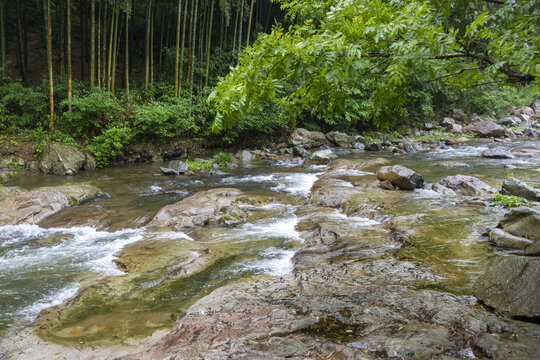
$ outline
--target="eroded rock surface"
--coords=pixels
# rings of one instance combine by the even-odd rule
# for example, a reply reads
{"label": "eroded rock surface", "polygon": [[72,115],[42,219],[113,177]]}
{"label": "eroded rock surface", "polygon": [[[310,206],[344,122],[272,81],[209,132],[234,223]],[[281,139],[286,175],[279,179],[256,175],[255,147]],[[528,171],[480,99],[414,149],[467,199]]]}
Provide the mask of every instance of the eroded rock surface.
{"label": "eroded rock surface", "polygon": [[101,190],[93,186],[82,184],[53,187],[43,187],[31,191],[25,192],[17,190],[18,194],[10,196],[4,201],[0,203],[0,226],[4,225],[27,224],[36,224],[65,208],[69,206],[78,205],[92,200],[105,194]]}

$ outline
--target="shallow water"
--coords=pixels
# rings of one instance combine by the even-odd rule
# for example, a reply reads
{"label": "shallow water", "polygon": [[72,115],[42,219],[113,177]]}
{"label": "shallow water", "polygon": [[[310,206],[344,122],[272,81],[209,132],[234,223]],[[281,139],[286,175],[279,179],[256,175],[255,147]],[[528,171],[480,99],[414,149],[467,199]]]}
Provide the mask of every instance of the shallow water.
{"label": "shallow water", "polygon": [[[152,289],[160,281],[160,272],[150,272],[130,281],[149,295],[144,301],[126,300],[111,312],[117,311],[114,320],[127,336],[142,335],[129,329],[146,326],[148,335],[152,329],[170,326],[176,315],[196,299],[229,282],[261,274],[281,276],[293,270],[294,243],[301,241],[295,227],[298,221],[294,211],[305,202],[313,184],[322,173],[323,166],[304,167],[301,163],[284,162],[275,164],[263,164],[251,169],[226,170],[226,174],[215,176],[206,175],[165,177],[160,174],[158,163],[114,167],[71,177],[37,175],[12,179],[6,186],[17,185],[27,189],[71,183],[87,182],[107,192],[109,197],[66,209],[38,225],[0,226],[0,330],[9,328],[18,322],[32,320],[41,310],[64,302],[75,295],[80,285],[99,276],[126,277],[113,262],[121,250],[138,242],[171,242],[177,248],[196,257],[204,247],[220,252],[220,258],[197,275],[172,281],[154,294]],[[496,207],[474,207],[457,204],[430,191],[401,192],[385,199],[391,206],[392,214],[413,230],[413,244],[400,250],[395,254],[400,258],[431,262],[443,275],[442,283],[450,290],[469,293],[473,282],[494,252],[481,236],[484,229],[497,223],[504,210]],[[198,191],[220,187],[232,187],[273,199],[273,203],[263,208],[257,221],[234,228],[211,227],[196,233],[197,241],[182,233],[158,233],[147,230],[145,226],[162,206],[174,203]],[[436,182],[445,176],[459,174],[476,175],[495,187],[510,173],[539,187],[540,158],[522,156],[509,160],[480,159],[481,151],[500,144],[473,143],[457,145],[452,149],[397,157],[385,152],[367,153],[346,156],[353,158],[386,157],[393,163],[409,167],[424,175],[427,182]],[[538,142],[520,141],[507,145],[515,150],[530,148],[538,150]],[[443,161],[458,161],[470,164],[471,168],[444,168],[436,164]],[[378,223],[364,218],[348,218],[356,226],[370,228]],[[96,312],[95,316],[85,314],[88,328],[109,314]],[[368,173],[357,172],[343,175],[362,177]],[[512,170],[504,169],[505,164],[517,166]],[[136,317],[131,311],[136,308]]]}

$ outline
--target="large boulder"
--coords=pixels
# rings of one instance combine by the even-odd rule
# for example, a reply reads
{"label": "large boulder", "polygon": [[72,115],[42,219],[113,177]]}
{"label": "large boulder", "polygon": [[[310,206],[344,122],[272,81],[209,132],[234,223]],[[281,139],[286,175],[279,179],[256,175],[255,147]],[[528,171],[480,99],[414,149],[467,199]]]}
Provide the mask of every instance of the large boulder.
{"label": "large boulder", "polygon": [[439,183],[441,185],[452,190],[459,195],[468,196],[483,196],[496,193],[495,189],[477,178],[471,176],[461,175],[457,175],[453,176],[449,176],[442,179]]}
{"label": "large boulder", "polygon": [[513,235],[526,238],[527,239],[535,241],[540,241],[540,211],[533,208],[525,207],[519,207],[509,211],[500,221],[497,227]]}
{"label": "large boulder", "polygon": [[540,317],[540,258],[519,256],[512,255],[510,256],[498,256],[489,263],[485,273],[478,280],[474,288],[474,295],[479,299],[489,306],[508,312],[511,316],[536,317]]}
{"label": "large boulder", "polygon": [[509,177],[504,180],[501,191],[502,195],[511,195],[521,197],[531,201],[540,201],[540,191],[527,184],[520,181],[512,177]]}
{"label": "large boulder", "polygon": [[463,109],[458,109],[460,108],[452,110],[452,118],[458,121],[464,122],[462,121],[467,121],[467,115]]}
{"label": "large boulder", "polygon": [[161,170],[164,174],[169,175],[176,175],[183,174],[188,171],[188,165],[185,163],[179,160],[173,160],[169,162],[168,167],[160,167]]}
{"label": "large boulder", "polygon": [[481,156],[485,158],[502,159],[511,159],[515,157],[509,152],[509,151],[502,147],[495,147],[486,150],[482,152]]}
{"label": "large boulder", "polygon": [[476,136],[481,137],[494,137],[496,138],[504,136],[504,128],[497,124],[493,122],[487,121],[479,121],[467,126],[466,131]]}
{"label": "large boulder", "polygon": [[327,150],[320,150],[313,153],[309,156],[309,159],[316,162],[327,163],[331,160],[337,158],[337,154],[336,156],[330,149],[325,149]]}
{"label": "large boulder", "polygon": [[386,180],[390,182],[393,185],[405,190],[412,190],[415,188],[421,188],[424,183],[424,180],[422,176],[416,172],[403,166],[399,165],[392,166],[386,166],[382,167],[378,170],[376,174],[379,180],[383,181]]}
{"label": "large boulder", "polygon": [[307,149],[318,147],[323,145],[327,140],[326,136],[322,132],[310,131],[303,128],[299,128],[292,133],[289,138],[289,144],[293,146],[301,146]]}
{"label": "large boulder", "polygon": [[350,148],[354,145],[356,138],[355,136],[351,136],[337,131],[333,131],[326,134],[326,138],[332,143],[335,145],[345,148]]}
{"label": "large boulder", "polygon": [[0,226],[22,224],[36,224],[69,206],[78,205],[92,200],[105,194],[101,190],[93,186],[82,184],[53,187],[45,187],[11,196],[4,201],[0,203]]}
{"label": "large boulder", "polygon": [[83,168],[86,161],[86,158],[84,154],[74,147],[61,143],[54,143],[44,148],[40,164],[40,167],[42,171],[48,174],[67,175],[73,175]]}

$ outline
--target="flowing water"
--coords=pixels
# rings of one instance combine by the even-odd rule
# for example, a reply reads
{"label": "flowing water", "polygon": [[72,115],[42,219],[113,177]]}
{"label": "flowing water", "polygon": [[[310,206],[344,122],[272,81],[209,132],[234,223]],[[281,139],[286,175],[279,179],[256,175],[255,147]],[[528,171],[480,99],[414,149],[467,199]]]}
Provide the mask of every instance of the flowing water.
{"label": "flowing water", "polygon": [[[84,182],[94,185],[107,192],[108,196],[90,203],[66,209],[37,225],[0,226],[0,331],[34,319],[41,310],[60,304],[73,297],[81,286],[99,278],[117,279],[130,278],[128,295],[118,295],[120,305],[111,307],[107,312],[114,315],[112,322],[118,322],[127,336],[148,335],[154,328],[165,328],[171,325],[178,313],[194,301],[218,287],[233,281],[263,274],[279,276],[292,272],[295,243],[302,242],[295,227],[299,221],[294,212],[306,202],[313,184],[324,171],[323,166],[303,166],[300,162],[284,162],[228,171],[221,175],[209,175],[165,177],[160,174],[159,164],[140,164],[110,168],[69,177],[34,175],[11,180],[6,186],[17,185],[27,189],[38,187]],[[456,204],[431,191],[419,190],[412,192],[402,192],[388,200],[396,217],[402,217],[414,231],[415,245],[400,249],[395,256],[434,263],[443,275],[443,283],[449,290],[468,293],[472,282],[481,271],[493,252],[481,235],[485,228],[495,225],[504,211],[497,207],[479,207]],[[191,234],[151,231],[144,226],[160,208],[181,200],[198,191],[220,187],[232,187],[273,199],[270,204],[262,207],[253,221],[235,228],[211,227]],[[510,160],[489,160],[480,157],[481,152],[495,144],[475,143],[456,146],[452,149],[397,157],[384,153],[365,153],[347,156],[354,158],[385,157],[395,164],[401,164],[422,173],[428,182],[435,182],[448,175],[462,174],[478,176],[491,185],[497,186],[509,172],[540,187],[540,159],[523,155]],[[199,257],[206,251],[217,254],[209,266],[195,276],[171,280],[156,291],[156,284],[162,284],[163,273],[155,266],[145,265],[149,270],[127,275],[113,262],[126,248],[144,260],[147,249],[157,249],[165,264],[172,252],[183,252],[190,261]],[[509,145],[516,154],[531,148],[538,149],[538,142],[519,141]],[[371,228],[377,222],[361,218],[348,218],[352,226]],[[448,160],[469,163],[470,168],[444,168],[436,164]],[[96,315],[85,313],[85,320],[102,315],[95,306]],[[130,332],[133,327],[146,327],[148,331]],[[359,172],[349,176],[368,177],[373,175]],[[517,169],[506,170],[504,164],[513,164]],[[151,253],[147,258],[157,261]]]}

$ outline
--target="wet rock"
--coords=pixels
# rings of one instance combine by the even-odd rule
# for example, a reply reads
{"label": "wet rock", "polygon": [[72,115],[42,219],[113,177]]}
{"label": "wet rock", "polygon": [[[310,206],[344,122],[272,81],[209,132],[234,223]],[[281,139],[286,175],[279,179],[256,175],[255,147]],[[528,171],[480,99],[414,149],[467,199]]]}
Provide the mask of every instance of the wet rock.
{"label": "wet rock", "polygon": [[456,124],[455,120],[453,118],[449,118],[447,117],[443,119],[441,125],[447,130],[452,128],[452,125]]}
{"label": "wet rock", "polygon": [[509,211],[500,221],[497,227],[513,235],[526,238],[535,241],[540,241],[540,211],[533,208],[525,207],[519,207]]}
{"label": "wet rock", "polygon": [[449,196],[455,196],[457,195],[455,191],[438,183],[434,183],[436,184],[431,184],[431,190],[432,190],[442,195]]}
{"label": "wet rock", "polygon": [[322,206],[334,208],[341,208],[346,207],[349,201],[357,195],[360,194],[360,190],[357,189],[349,182],[338,179],[328,178],[322,178],[317,180],[313,186],[310,196],[311,204],[318,206]]}
{"label": "wet rock", "polygon": [[320,150],[313,153],[308,158],[312,161],[323,163],[327,163],[331,160],[337,158],[337,154],[336,156],[333,151],[329,149],[325,149],[327,150]]}
{"label": "wet rock", "polygon": [[167,168],[163,167],[159,167],[163,174],[170,175],[176,175],[183,174],[188,171],[188,165],[185,163],[179,160],[174,160],[170,161]]}
{"label": "wet rock", "polygon": [[386,165],[390,163],[387,159],[379,157],[375,158],[363,159],[336,159],[329,162],[328,167],[329,171],[326,173],[330,173],[338,171],[351,171],[374,172],[382,165]]}
{"label": "wet rock", "polygon": [[465,122],[463,121],[467,121],[467,115],[463,109],[459,109],[459,108],[457,109],[453,109],[452,112],[452,118],[458,121]]}
{"label": "wet rock", "polygon": [[516,126],[520,124],[522,120],[518,117],[514,115],[510,115],[512,116],[507,116],[498,120],[497,119],[497,124],[507,126]]}
{"label": "wet rock", "polygon": [[533,139],[539,138],[539,133],[537,130],[530,128],[525,128],[523,131],[523,136],[530,138],[535,138]]}
{"label": "wet rock", "polygon": [[243,151],[240,151],[235,154],[235,158],[239,159],[241,162],[246,163],[250,163],[256,160],[256,155],[250,151],[246,150],[241,150]]}
{"label": "wet rock", "polygon": [[515,157],[508,151],[504,148],[500,147],[495,147],[483,151],[481,155],[481,156],[485,158],[502,159],[511,159]]}
{"label": "wet rock", "polygon": [[301,146],[307,149],[318,147],[323,145],[327,140],[326,136],[321,132],[311,131],[301,128],[299,128],[292,133],[289,138],[289,145],[294,146]]}
{"label": "wet rock", "polygon": [[362,151],[365,150],[365,144],[359,141],[356,141],[353,146],[353,150],[354,149]]}
{"label": "wet rock", "polygon": [[414,147],[413,146],[410,142],[406,141],[403,141],[402,143],[403,149],[405,152],[410,153],[414,153],[415,151]]}
{"label": "wet rock", "polygon": [[540,256],[540,241],[537,241],[533,243],[533,244],[526,248],[525,253],[526,256]]}
{"label": "wet rock", "polygon": [[86,159],[84,154],[74,147],[61,143],[54,143],[44,148],[40,163],[40,168],[44,173],[62,175],[73,175],[83,168]]}
{"label": "wet rock", "polygon": [[441,185],[452,190],[459,195],[468,196],[484,196],[496,193],[495,189],[482,181],[472,176],[460,175],[456,175],[454,176],[449,176],[442,179],[439,183]]}
{"label": "wet rock", "polygon": [[459,134],[463,133],[463,126],[460,124],[452,124],[449,130],[455,133],[459,133]]}
{"label": "wet rock", "polygon": [[386,166],[379,169],[376,174],[378,178],[382,181],[387,180],[393,185],[405,190],[411,190],[415,188],[421,188],[424,182],[423,177],[419,174],[412,170],[400,165],[396,165],[394,166]]}
{"label": "wet rock", "polygon": [[28,191],[24,189],[17,186],[9,187],[0,186],[0,202],[2,202],[7,199],[13,196],[16,196],[25,193],[29,192]]}
{"label": "wet rock", "polygon": [[83,166],[84,170],[95,170],[97,166],[95,158],[91,155],[87,153],[85,153],[85,161]]}
{"label": "wet rock", "polygon": [[505,128],[505,139],[494,139],[496,140],[500,140],[505,142],[509,142],[509,139],[513,139],[517,137],[517,136],[512,129]]}
{"label": "wet rock", "polygon": [[174,204],[166,206],[159,210],[148,226],[153,228],[168,229],[185,232],[192,230],[197,227],[213,224],[226,223],[233,220],[236,225],[246,221],[247,215],[245,212],[239,212],[234,205],[248,201],[258,202],[251,198],[246,197],[244,193],[238,189],[228,188],[218,188],[199,192]]}
{"label": "wet rock", "polygon": [[512,235],[500,229],[496,228],[490,231],[489,236],[489,242],[493,245],[499,247],[510,249],[524,249],[530,246],[533,242],[530,240],[520,237]]}
{"label": "wet rock", "polygon": [[27,192],[23,192],[17,195],[10,196],[4,201],[0,203],[0,226],[6,225],[25,224],[36,224],[69,206],[78,205],[92,200],[105,194],[99,189],[89,185],[81,184],[76,185],[72,185],[53,187],[43,187]]}
{"label": "wet rock", "polygon": [[380,182],[380,186],[384,189],[389,190],[396,190],[395,188],[390,181],[386,180]]}
{"label": "wet rock", "polygon": [[227,163],[226,166],[228,169],[237,169],[238,167],[238,165],[234,163]]}
{"label": "wet rock", "polygon": [[478,280],[475,285],[474,292],[475,296],[486,304],[497,309],[508,312],[511,316],[536,317],[540,317],[540,275],[540,258],[509,255],[511,256],[497,257],[490,262],[485,273]]}
{"label": "wet rock", "polygon": [[326,138],[333,144],[344,148],[350,148],[354,144],[355,138],[354,136],[350,136],[344,133],[342,133],[337,131],[333,131],[326,134]]}
{"label": "wet rock", "polygon": [[294,146],[293,150],[293,154],[299,156],[303,158],[308,158],[310,154],[308,154],[310,153],[301,146]]}
{"label": "wet rock", "polygon": [[438,165],[447,168],[468,168],[472,167],[468,164],[460,162],[454,161],[449,161],[445,162],[441,162],[436,165]]}
{"label": "wet rock", "polygon": [[530,201],[536,201],[540,202],[540,191],[527,184],[520,181],[512,177],[507,177],[504,181],[502,186],[501,193],[505,195],[511,195],[521,197],[526,199]]}
{"label": "wet rock", "polygon": [[530,107],[536,114],[540,114],[540,100],[535,100],[531,103]]}
{"label": "wet rock", "polygon": [[381,148],[381,144],[377,142],[367,142],[365,146],[365,150],[370,151],[379,151]]}
{"label": "wet rock", "polygon": [[424,129],[428,131],[433,129],[434,127],[433,123],[432,123],[426,122],[428,123],[424,123]]}
{"label": "wet rock", "polygon": [[504,128],[492,122],[486,121],[478,121],[466,127],[467,132],[479,137],[504,137]]}

